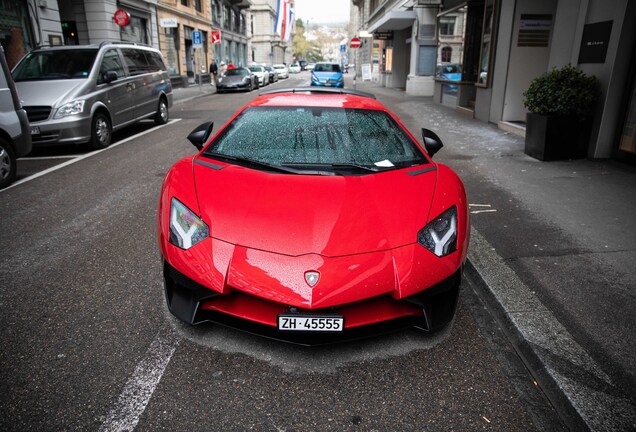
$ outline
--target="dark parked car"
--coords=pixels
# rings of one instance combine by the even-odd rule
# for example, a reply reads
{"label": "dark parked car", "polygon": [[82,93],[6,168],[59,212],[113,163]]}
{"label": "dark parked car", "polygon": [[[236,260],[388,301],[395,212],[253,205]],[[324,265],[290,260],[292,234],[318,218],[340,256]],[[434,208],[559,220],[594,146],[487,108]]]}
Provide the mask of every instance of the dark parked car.
{"label": "dark parked car", "polygon": [[226,71],[225,76],[219,78],[217,82],[217,93],[221,93],[231,91],[251,91],[259,88],[259,78],[247,68],[237,68]]}
{"label": "dark parked car", "polygon": [[16,159],[25,155],[31,151],[32,145],[27,115],[22,106],[6,60],[2,46],[0,46],[0,189],[9,186],[14,180],[16,176]]}
{"label": "dark parked car", "polygon": [[269,82],[272,83],[277,82],[279,79],[278,71],[271,66],[264,66],[265,68],[269,73]]}

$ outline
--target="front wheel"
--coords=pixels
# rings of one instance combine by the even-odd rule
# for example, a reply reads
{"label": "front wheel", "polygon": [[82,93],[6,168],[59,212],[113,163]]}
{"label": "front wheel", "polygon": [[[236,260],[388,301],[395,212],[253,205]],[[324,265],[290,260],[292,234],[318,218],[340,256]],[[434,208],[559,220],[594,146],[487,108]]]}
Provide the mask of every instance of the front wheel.
{"label": "front wheel", "polygon": [[111,144],[112,134],[112,129],[110,121],[106,115],[102,111],[95,114],[93,119],[90,146],[95,149],[102,149],[107,147]]}
{"label": "front wheel", "polygon": [[163,125],[167,123],[169,119],[169,114],[167,102],[164,98],[160,98],[158,108],[154,118],[155,125]]}
{"label": "front wheel", "polygon": [[0,138],[0,189],[4,188],[10,185],[14,180],[16,176],[16,158],[12,148],[4,139]]}

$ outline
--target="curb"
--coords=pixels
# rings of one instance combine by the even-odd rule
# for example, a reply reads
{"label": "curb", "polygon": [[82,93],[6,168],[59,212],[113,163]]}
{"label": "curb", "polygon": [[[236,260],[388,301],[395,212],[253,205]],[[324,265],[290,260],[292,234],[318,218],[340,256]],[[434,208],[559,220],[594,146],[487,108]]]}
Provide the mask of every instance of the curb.
{"label": "curb", "polygon": [[495,251],[482,235],[473,227],[471,231],[471,244],[464,273],[479,297],[501,326],[507,338],[563,421],[571,430],[608,431],[636,430],[636,408],[631,400],[624,398],[602,369],[574,339],[564,327]]}

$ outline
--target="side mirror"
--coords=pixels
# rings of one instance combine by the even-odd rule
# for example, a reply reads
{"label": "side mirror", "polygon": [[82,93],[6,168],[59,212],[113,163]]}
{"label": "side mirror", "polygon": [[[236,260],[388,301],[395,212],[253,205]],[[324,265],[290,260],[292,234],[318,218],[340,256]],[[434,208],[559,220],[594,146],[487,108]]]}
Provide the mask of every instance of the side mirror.
{"label": "side mirror", "polygon": [[432,158],[434,154],[438,152],[444,146],[441,140],[435,133],[428,129],[422,127],[422,136],[425,148],[430,157]]}
{"label": "side mirror", "polygon": [[114,81],[118,79],[118,76],[116,72],[114,71],[106,71],[103,75],[103,79],[105,83],[109,83]]}
{"label": "side mirror", "polygon": [[207,122],[200,125],[193,130],[186,138],[200,151],[210,136],[213,128],[213,122]]}

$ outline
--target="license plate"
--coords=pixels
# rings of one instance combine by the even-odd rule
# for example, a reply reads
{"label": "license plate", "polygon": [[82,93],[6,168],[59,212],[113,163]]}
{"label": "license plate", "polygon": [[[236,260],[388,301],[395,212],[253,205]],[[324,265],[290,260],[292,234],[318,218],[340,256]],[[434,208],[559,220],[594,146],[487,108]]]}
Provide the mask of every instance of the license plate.
{"label": "license plate", "polygon": [[281,315],[278,318],[278,329],[282,331],[324,332],[342,332],[344,329],[344,317],[323,316]]}
{"label": "license plate", "polygon": [[32,126],[30,127],[31,131],[31,134],[34,135],[38,135],[40,134],[40,130],[38,126]]}

